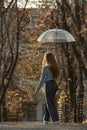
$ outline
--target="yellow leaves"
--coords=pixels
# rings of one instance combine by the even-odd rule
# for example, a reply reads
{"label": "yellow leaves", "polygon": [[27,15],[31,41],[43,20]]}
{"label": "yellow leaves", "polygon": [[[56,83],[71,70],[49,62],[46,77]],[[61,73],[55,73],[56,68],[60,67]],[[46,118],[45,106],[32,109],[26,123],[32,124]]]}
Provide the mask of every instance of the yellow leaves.
{"label": "yellow leaves", "polygon": [[67,24],[70,26],[72,23],[72,18],[70,17],[68,18],[67,19]]}
{"label": "yellow leaves", "polygon": [[23,103],[27,102],[26,103],[32,102],[32,90],[30,90],[26,88],[21,86],[20,88],[16,88],[15,91],[13,88],[9,88],[6,95],[6,107],[8,111],[9,114],[13,113],[11,114],[17,114],[18,110],[19,111],[21,112],[20,116],[23,116],[23,112],[22,107],[23,109]]}
{"label": "yellow leaves", "polygon": [[83,122],[83,124],[87,124],[87,120],[86,118]]}
{"label": "yellow leaves", "polygon": [[81,30],[80,33],[82,35],[87,32],[87,28],[83,25]]}
{"label": "yellow leaves", "polygon": [[14,96],[18,96],[20,94],[16,93],[15,92]]}
{"label": "yellow leaves", "polygon": [[59,103],[57,104],[61,104],[65,102],[66,101],[68,101],[69,97],[69,93],[63,90],[61,93],[59,98],[57,102]]}
{"label": "yellow leaves", "polygon": [[19,97],[19,100],[22,101],[22,97]]}

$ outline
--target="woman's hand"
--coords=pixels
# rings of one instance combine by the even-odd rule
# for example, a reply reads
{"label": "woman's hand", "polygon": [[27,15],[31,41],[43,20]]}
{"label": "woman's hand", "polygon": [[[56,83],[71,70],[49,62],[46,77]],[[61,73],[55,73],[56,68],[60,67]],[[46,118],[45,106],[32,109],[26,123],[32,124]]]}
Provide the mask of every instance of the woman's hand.
{"label": "woman's hand", "polygon": [[39,93],[39,91],[35,91],[35,94],[38,95]]}

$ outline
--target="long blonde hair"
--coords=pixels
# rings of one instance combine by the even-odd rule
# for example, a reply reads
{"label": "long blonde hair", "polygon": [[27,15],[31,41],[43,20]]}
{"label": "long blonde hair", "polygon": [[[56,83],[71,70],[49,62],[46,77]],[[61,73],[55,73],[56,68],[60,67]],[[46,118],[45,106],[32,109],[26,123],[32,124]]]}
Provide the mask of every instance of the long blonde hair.
{"label": "long blonde hair", "polygon": [[60,71],[59,70],[57,62],[53,54],[49,52],[50,53],[45,53],[43,60],[42,67],[49,66],[49,68],[50,68],[52,73],[55,80],[59,78]]}

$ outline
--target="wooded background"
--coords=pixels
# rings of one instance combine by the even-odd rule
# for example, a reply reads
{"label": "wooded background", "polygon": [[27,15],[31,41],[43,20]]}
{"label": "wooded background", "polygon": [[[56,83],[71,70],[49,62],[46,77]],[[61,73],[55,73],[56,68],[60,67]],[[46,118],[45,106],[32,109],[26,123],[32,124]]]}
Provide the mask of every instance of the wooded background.
{"label": "wooded background", "polygon": [[[53,0],[45,1],[46,0],[39,1],[42,3],[37,3],[36,8],[26,8],[29,1],[27,0],[23,3],[23,7],[19,8],[18,5],[17,0],[4,0],[0,0],[0,121],[19,121],[23,119],[27,115],[30,120],[36,120],[35,116],[37,103],[39,99],[36,96],[34,92],[37,85],[40,77],[42,60],[44,54],[47,50],[48,44],[41,44],[37,42],[37,39],[40,35],[42,33],[48,29],[59,28],[64,29],[68,31],[75,37],[76,41],[75,43],[54,44],[50,44],[50,48],[53,52],[57,47],[57,51],[59,55],[58,59],[59,58],[62,64],[62,76],[61,80],[65,82],[65,86],[60,86],[59,95],[57,101],[58,105],[61,106],[61,110],[62,114],[61,119],[62,122],[80,122],[87,123],[87,64],[87,0],[57,0],[51,1]],[[43,91],[41,91],[39,96],[42,101],[43,99]]]}

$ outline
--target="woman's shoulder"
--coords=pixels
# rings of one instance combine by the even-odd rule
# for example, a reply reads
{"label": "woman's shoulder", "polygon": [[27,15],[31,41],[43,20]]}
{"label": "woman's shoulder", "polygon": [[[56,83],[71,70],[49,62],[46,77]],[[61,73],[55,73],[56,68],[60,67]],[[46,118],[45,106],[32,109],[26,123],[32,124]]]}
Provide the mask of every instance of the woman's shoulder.
{"label": "woman's shoulder", "polygon": [[48,71],[50,70],[49,66],[45,66],[44,65],[43,70]]}

